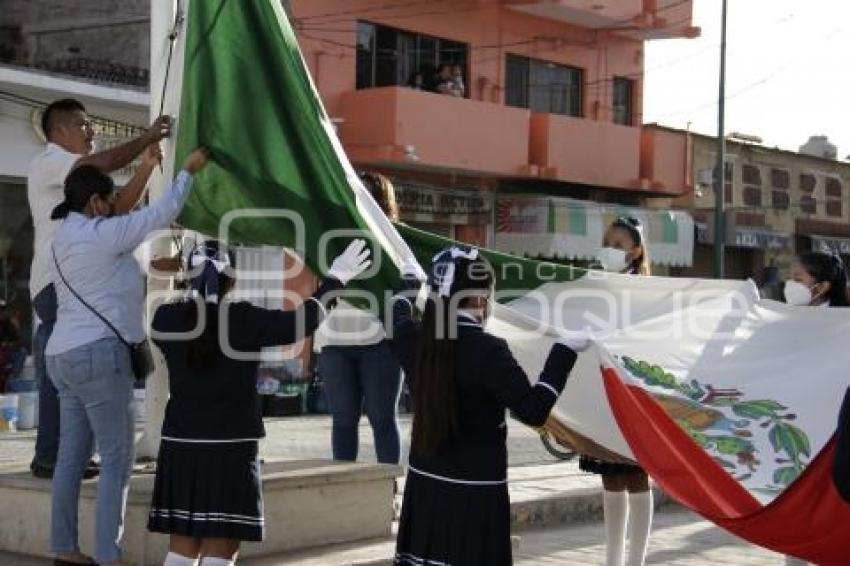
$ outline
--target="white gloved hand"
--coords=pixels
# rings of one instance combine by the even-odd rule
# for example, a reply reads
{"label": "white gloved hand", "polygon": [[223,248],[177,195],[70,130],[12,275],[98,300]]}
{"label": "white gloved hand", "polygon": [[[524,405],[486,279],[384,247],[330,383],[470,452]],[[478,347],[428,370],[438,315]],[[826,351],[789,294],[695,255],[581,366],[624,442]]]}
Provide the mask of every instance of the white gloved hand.
{"label": "white gloved hand", "polygon": [[370,256],[371,252],[366,246],[366,241],[362,239],[356,239],[350,243],[343,253],[335,258],[327,275],[336,279],[344,285],[368,269],[371,264]]}
{"label": "white gloved hand", "polygon": [[416,260],[414,257],[408,257],[403,262],[400,270],[402,278],[414,278],[423,284],[427,279],[427,275]]}
{"label": "white gloved hand", "polygon": [[588,326],[581,331],[575,331],[561,330],[558,332],[559,336],[557,342],[566,346],[577,353],[587,350],[592,343],[594,338],[593,333]]}

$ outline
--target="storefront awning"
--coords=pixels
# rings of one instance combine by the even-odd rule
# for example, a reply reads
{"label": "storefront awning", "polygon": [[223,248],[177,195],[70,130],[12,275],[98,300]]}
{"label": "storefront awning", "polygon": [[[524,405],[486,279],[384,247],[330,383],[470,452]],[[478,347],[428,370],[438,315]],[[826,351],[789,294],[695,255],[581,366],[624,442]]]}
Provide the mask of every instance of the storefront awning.
{"label": "storefront awning", "polygon": [[601,246],[605,229],[620,215],[630,215],[640,219],[648,240],[649,254],[653,264],[679,266],[692,266],[694,239],[694,225],[692,217],[687,212],[643,209],[593,203],[571,199],[551,197],[501,196],[496,199],[495,245],[498,250],[518,255],[587,260],[595,259]]}
{"label": "storefront awning", "polygon": [[846,238],[826,236],[810,235],[812,246],[812,250],[816,250],[837,253],[841,255],[850,255],[850,238]]}
{"label": "storefront awning", "polygon": [[[785,249],[791,245],[791,238],[789,234],[774,231],[766,227],[742,226],[731,226],[727,225],[725,245],[731,247],[759,249]],[[714,245],[714,235],[713,225],[709,223],[697,222],[696,226],[698,243],[709,245]]]}

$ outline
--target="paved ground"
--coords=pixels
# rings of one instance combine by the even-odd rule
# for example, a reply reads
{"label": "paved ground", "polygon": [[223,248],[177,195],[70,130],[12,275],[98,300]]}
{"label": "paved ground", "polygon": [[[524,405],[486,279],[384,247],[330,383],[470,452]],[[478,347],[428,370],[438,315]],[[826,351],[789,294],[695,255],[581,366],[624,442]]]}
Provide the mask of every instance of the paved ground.
{"label": "paved ground", "polygon": [[[650,565],[707,566],[778,566],[785,563],[783,557],[751,545],[722,531],[691,513],[676,507],[668,507],[655,517],[653,534],[646,563]],[[543,530],[520,532],[514,551],[515,565],[520,566],[591,566],[604,564],[603,532],[599,523],[589,523]],[[331,563],[367,565],[388,564],[387,557],[392,557],[393,541],[381,541],[332,555],[314,553],[283,558],[244,560],[245,566],[324,566]]]}
{"label": "paved ground", "polygon": [[[704,565],[731,566],[763,566],[784,564],[784,558],[777,554],[754,546],[725,532],[691,513],[676,507],[669,507],[655,516],[654,527],[646,564],[658,564],[688,566]],[[563,528],[551,529],[522,533],[519,546],[515,554],[516,566],[572,565],[579,566],[604,565],[603,535],[600,523],[593,523]]]}
{"label": "paved ground", "polygon": [[[649,564],[706,565],[755,565],[784,564],[783,560],[775,554],[751,545],[732,536],[678,507],[668,505],[657,516],[648,560]],[[574,464],[558,464],[544,449],[535,432],[509,418],[509,450],[512,499],[558,493],[564,490],[591,490],[599,485],[597,478],[579,472]],[[553,564],[576,565],[603,564],[604,556],[602,526],[598,521],[543,530],[523,531],[515,552],[516,564],[524,566]],[[264,457],[270,459],[326,458],[330,456],[330,420],[326,417],[299,417],[267,421],[268,438],[263,442],[261,450]],[[257,565],[291,564],[302,566],[316,566],[328,564],[376,564],[392,554],[392,541],[380,541],[369,545],[363,545],[338,555],[331,561],[319,551],[310,555],[243,562]],[[34,436],[32,432],[0,433],[0,468],[25,467],[31,458]],[[371,433],[364,418],[361,434],[361,460],[375,460]],[[50,562],[0,554],[0,566],[37,566]],[[402,438],[409,438],[409,418],[402,417]]]}
{"label": "paved ground", "polygon": [[[327,416],[305,416],[279,419],[266,419],[267,438],[261,443],[261,453],[265,459],[296,459],[327,458],[331,456],[330,444],[331,422]],[[556,462],[544,449],[539,440],[536,432],[509,418],[509,437],[508,446],[511,466]],[[30,430],[16,433],[0,433],[0,466],[28,463],[31,458],[35,433]],[[367,461],[375,461],[375,455],[373,438],[365,416],[361,423],[359,459]],[[401,416],[402,439],[410,438],[410,416]],[[407,448],[405,444],[403,460],[407,458]]]}
{"label": "paved ground", "polygon": [[[724,532],[689,512],[673,507],[656,515],[653,534],[647,559],[648,565],[701,566],[778,566],[784,564],[784,559],[779,555],[753,546]],[[580,566],[602,565],[604,561],[603,535],[600,523],[594,523],[545,530],[521,532],[514,553],[516,566],[545,566],[549,565]],[[288,565],[293,566],[368,565],[387,564],[387,558],[392,556],[392,541],[384,541],[361,546],[332,556],[316,554],[239,561],[246,566],[267,566]],[[48,566],[49,561],[0,553],[0,566]]]}

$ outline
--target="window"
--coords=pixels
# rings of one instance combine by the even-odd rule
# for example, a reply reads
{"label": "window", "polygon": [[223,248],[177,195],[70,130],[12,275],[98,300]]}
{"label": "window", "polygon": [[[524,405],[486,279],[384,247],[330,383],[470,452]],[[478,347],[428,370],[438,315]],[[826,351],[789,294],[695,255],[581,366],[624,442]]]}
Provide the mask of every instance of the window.
{"label": "window", "polygon": [[826,214],[829,216],[838,217],[842,217],[842,196],[843,188],[840,180],[833,177],[826,177],[826,187],[825,191],[826,195]]}
{"label": "window", "polygon": [[357,22],[356,85],[358,89],[409,84],[416,73],[422,73],[426,89],[430,90],[434,89],[435,75],[438,67],[443,64],[460,65],[464,72],[464,80],[467,76],[467,59],[468,47],[462,43],[400,30],[366,22]]}
{"label": "window", "polygon": [[582,115],[582,100],[583,70],[557,64],[509,54],[506,59],[506,72],[507,82],[505,100],[507,105],[516,107],[527,108],[535,112],[561,114],[579,117]]}
{"label": "window", "polygon": [[810,214],[816,214],[816,203],[815,199],[811,196],[807,195],[803,195],[800,200],[800,208],[802,212]]}
{"label": "window", "polygon": [[742,165],[742,180],[745,185],[755,185],[760,186],[762,185],[761,174],[760,170],[757,166],[746,164]]}
{"label": "window", "polygon": [[[727,161],[724,165],[724,202],[727,204],[731,204],[733,200],[733,167],[732,163]],[[716,183],[717,176],[717,170],[716,166],[712,169],[713,173],[713,180],[714,178]]]}
{"label": "window", "polygon": [[804,173],[800,175],[800,190],[806,193],[813,193],[816,185],[816,178],[813,174],[809,173]]}
{"label": "window", "polygon": [[814,214],[816,213],[816,199],[812,196],[818,181],[813,173],[802,173],[799,178],[800,186],[800,190],[804,193],[800,199],[800,209],[803,213]]}
{"label": "window", "polygon": [[758,167],[750,164],[742,164],[742,181],[744,185],[742,193],[743,201],[746,206],[758,207],[762,205],[761,172]]}
{"label": "window", "polygon": [[357,44],[356,55],[356,89],[368,88],[375,85],[375,80],[374,72],[375,66],[374,62],[375,48],[375,28],[370,24],[358,22],[357,27],[357,36],[356,40]]}
{"label": "window", "polygon": [[790,176],[788,170],[773,168],[771,171],[771,184],[773,188],[777,189],[781,189],[788,190],[790,187]]}
{"label": "window", "polygon": [[750,206],[757,207],[761,206],[762,194],[761,188],[749,186],[745,186],[742,193],[743,201],[746,206]]}
{"label": "window", "polygon": [[790,196],[787,191],[773,190],[772,193],[772,208],[775,210],[788,210],[790,206]]}
{"label": "window", "polygon": [[628,126],[633,125],[633,103],[634,81],[625,78],[615,77],[613,85],[613,118],[615,123]]}

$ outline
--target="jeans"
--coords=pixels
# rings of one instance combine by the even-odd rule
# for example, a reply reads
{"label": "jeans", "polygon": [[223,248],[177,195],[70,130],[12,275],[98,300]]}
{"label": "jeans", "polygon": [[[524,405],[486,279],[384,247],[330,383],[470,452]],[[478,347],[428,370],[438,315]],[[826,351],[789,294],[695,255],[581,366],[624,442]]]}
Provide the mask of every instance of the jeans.
{"label": "jeans", "polygon": [[364,403],[367,415],[373,431],[377,459],[379,463],[399,464],[401,447],[397,415],[397,406],[402,384],[402,374],[401,369],[387,342],[383,341],[375,345],[361,346],[327,346],[322,349],[318,361],[318,371],[324,381],[329,410],[332,416],[332,447],[334,460],[356,461],[358,450],[358,426]]}
{"label": "jeans", "polygon": [[106,338],[47,358],[49,373],[59,393],[61,420],[61,430],[57,464],[53,480],[51,538],[51,551],[58,554],[79,551],[77,522],[80,488],[83,474],[96,442],[101,458],[100,474],[97,487],[95,526],[95,559],[101,563],[119,560],[121,555],[120,544],[123,532],[123,521],[134,454],[133,376],[127,347],[116,338]]}
{"label": "jeans", "polygon": [[60,415],[59,402],[56,388],[48,376],[44,351],[53,329],[56,320],[58,307],[56,294],[54,286],[50,284],[37,294],[32,301],[32,305],[40,321],[35,333],[33,341],[33,352],[36,376],[36,382],[39,393],[39,415],[34,457],[32,464],[50,467],[54,466],[56,462],[59,443]]}

